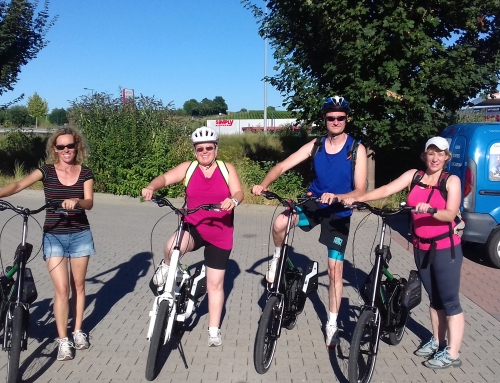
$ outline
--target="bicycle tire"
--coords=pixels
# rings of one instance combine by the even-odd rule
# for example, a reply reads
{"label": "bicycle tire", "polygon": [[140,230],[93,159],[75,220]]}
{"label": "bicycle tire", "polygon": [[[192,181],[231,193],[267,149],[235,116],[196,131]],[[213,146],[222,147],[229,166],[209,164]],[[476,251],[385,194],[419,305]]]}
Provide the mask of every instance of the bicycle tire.
{"label": "bicycle tire", "polygon": [[24,318],[24,310],[22,306],[18,306],[14,308],[13,315],[10,327],[10,349],[8,353],[7,383],[15,383],[19,381],[18,379],[20,359],[20,355],[22,347],[22,341]]}
{"label": "bicycle tire", "polygon": [[378,337],[377,325],[375,322],[375,314],[370,310],[364,310],[358,320],[353,335],[350,347],[348,363],[348,373],[349,383],[369,383],[372,377],[375,368],[376,356],[374,349]]}
{"label": "bicycle tire", "polygon": [[260,374],[266,373],[269,369],[275,354],[278,337],[277,336],[280,316],[279,299],[275,296],[271,296],[267,302],[260,319],[254,345],[254,364],[256,371]]}
{"label": "bicycle tire", "polygon": [[158,311],[156,315],[156,320],[153,331],[150,341],[150,345],[147,359],[146,372],[145,374],[146,380],[151,381],[155,379],[157,374],[157,366],[159,354],[161,347],[165,337],[165,329],[167,321],[169,314],[169,304],[167,300],[163,300],[160,304]]}
{"label": "bicycle tire", "polygon": [[404,332],[406,328],[406,325],[410,315],[409,313],[405,313],[404,312],[402,321],[403,325],[397,328],[396,331],[390,332],[388,334],[388,343],[391,345],[398,345],[401,341],[404,335]]}

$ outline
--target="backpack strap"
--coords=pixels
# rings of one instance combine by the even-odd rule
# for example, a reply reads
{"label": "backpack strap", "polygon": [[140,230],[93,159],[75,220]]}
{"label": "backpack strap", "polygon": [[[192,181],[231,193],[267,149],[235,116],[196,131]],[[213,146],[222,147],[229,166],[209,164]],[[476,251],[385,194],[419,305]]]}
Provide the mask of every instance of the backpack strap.
{"label": "backpack strap", "polygon": [[229,172],[227,167],[223,160],[216,160],[216,164],[217,164],[225,180],[227,185],[229,185]]}
{"label": "backpack strap", "polygon": [[[198,165],[198,161],[195,160],[190,164],[186,172],[185,178],[184,181],[184,185],[187,189],[187,187],[192,176]],[[223,160],[216,160],[216,163],[220,170],[227,184],[229,185],[229,172],[227,167]]]}
{"label": "backpack strap", "polygon": [[361,140],[357,141],[355,139],[352,143],[351,147],[347,154],[348,154],[347,159],[351,160],[352,168],[352,178],[351,176],[352,181],[351,186],[353,191],[355,188],[355,182],[354,178],[357,155],[358,148],[361,142]]}

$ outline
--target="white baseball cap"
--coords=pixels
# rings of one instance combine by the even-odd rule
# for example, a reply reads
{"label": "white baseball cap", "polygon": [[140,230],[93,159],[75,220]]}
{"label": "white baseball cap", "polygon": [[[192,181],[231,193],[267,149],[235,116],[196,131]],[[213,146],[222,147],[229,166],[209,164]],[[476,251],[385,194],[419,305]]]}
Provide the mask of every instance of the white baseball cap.
{"label": "white baseball cap", "polygon": [[425,151],[427,151],[427,150],[430,145],[434,145],[435,146],[440,150],[449,150],[449,144],[447,140],[445,138],[441,137],[433,137],[427,141],[425,147]]}

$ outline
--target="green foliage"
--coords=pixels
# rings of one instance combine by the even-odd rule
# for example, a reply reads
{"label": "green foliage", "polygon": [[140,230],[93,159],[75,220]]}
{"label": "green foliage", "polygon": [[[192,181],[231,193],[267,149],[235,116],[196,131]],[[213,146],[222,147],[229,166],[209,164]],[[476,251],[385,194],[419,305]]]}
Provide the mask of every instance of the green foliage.
{"label": "green foliage", "polygon": [[4,125],[8,127],[13,127],[17,128],[26,127],[34,125],[35,121],[29,114],[27,106],[13,106],[5,111],[5,118]]}
{"label": "green foliage", "polygon": [[41,160],[45,159],[45,148],[48,137],[46,135],[42,136],[29,132],[22,132],[18,130],[13,130],[1,136],[0,145],[0,169],[3,174],[14,175],[16,172],[19,173],[19,167],[22,167],[22,173],[25,169],[29,172],[37,168]]}
{"label": "green foliage", "polygon": [[[88,165],[95,174],[95,186],[97,191],[122,195],[139,196],[140,192],[152,179],[183,162],[192,158],[192,151],[189,139],[191,131],[172,118],[170,105],[164,106],[161,101],[145,96],[137,97],[135,101],[123,104],[121,98],[113,98],[109,95],[97,93],[90,97],[83,97],[80,101],[72,102],[71,119],[87,138],[91,151]],[[183,189],[180,184],[158,192],[162,195],[178,196]]]}
{"label": "green foliage", "polygon": [[35,58],[39,51],[45,47],[48,42],[45,38],[47,32],[54,23],[56,18],[49,20],[48,9],[49,2],[45,1],[43,6],[35,17],[35,12],[38,8],[38,1],[16,0],[6,1],[0,0],[0,95],[7,91],[12,91],[16,82],[22,66],[26,65],[31,59]]}
{"label": "green foliage", "polygon": [[59,109],[60,108],[56,108],[52,110],[53,111],[49,114],[48,118],[51,123],[56,125],[59,126],[64,125],[64,124],[69,122],[67,115],[67,111],[63,108]]}
{"label": "green foliage", "polygon": [[375,147],[396,146],[409,148],[418,140],[435,134],[449,123],[449,114],[466,105],[467,101],[481,92],[488,94],[494,93],[500,72],[500,5],[499,1],[467,0],[433,0],[429,1],[415,0],[402,2],[317,0],[267,1],[268,13],[260,9],[261,3],[243,0],[244,4],[260,22],[260,35],[268,38],[274,50],[278,73],[267,80],[286,97],[285,101],[290,111],[296,111],[300,120],[320,123],[319,111],[323,99],[334,94],[344,96],[351,102],[353,119],[351,123],[354,136]]}
{"label": "green foliage", "polygon": [[193,99],[188,100],[184,103],[183,108],[186,114],[192,116],[202,116],[217,115],[220,113],[225,114],[228,107],[224,99],[220,96],[217,96],[212,100],[205,98],[199,103],[197,100]]}
{"label": "green foliage", "polygon": [[42,100],[42,99],[35,91],[34,95],[28,98],[27,108],[30,116],[35,118],[35,124],[37,128],[38,122],[38,118],[48,115],[48,104],[46,100]]}

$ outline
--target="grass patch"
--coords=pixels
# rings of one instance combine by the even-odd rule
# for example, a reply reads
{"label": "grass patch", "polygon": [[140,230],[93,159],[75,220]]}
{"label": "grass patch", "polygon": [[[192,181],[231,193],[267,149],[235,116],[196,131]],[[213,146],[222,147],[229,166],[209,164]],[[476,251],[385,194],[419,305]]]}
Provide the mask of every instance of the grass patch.
{"label": "grass patch", "polygon": [[[16,161],[14,168],[14,176],[5,175],[0,173],[0,189],[14,182],[21,180],[29,174],[24,168],[23,164]],[[40,181],[38,181],[26,189],[32,190],[43,190],[43,183]]]}

